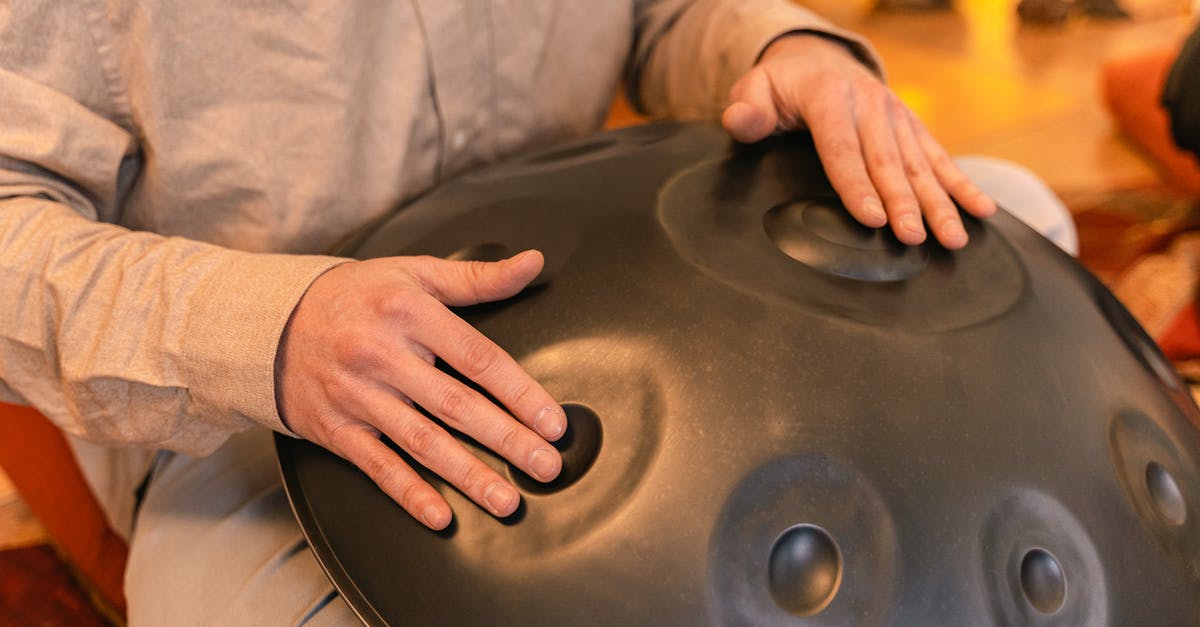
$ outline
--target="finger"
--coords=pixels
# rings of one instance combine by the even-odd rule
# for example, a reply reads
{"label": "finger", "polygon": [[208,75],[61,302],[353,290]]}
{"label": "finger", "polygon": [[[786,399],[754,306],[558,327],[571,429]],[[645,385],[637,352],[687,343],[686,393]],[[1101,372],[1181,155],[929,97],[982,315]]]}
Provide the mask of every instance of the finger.
{"label": "finger", "polygon": [[[509,516],[519,504],[520,496],[514,487],[469,451],[445,430],[406,404],[399,402],[394,391],[379,389],[362,396],[359,414],[368,422],[376,426],[420,464],[444,479],[473,501],[497,517]],[[376,471],[389,480],[388,471],[401,473],[382,466]],[[393,464],[403,464],[402,460],[394,455]],[[385,460],[371,459],[371,463],[380,464]]]}
{"label": "finger", "polygon": [[736,140],[743,143],[752,143],[762,140],[777,130],[779,126],[779,118],[768,77],[761,69],[755,68],[742,77],[732,88],[730,94],[730,104],[722,114],[722,124],[729,134]]}
{"label": "finger", "polygon": [[859,135],[869,176],[881,196],[888,215],[890,224],[898,239],[906,244],[913,245],[923,242],[926,235],[918,201],[908,180],[896,138],[895,126],[892,119],[892,95],[883,88],[870,93],[861,93],[855,101]]}
{"label": "finger", "polygon": [[388,380],[403,382],[408,397],[452,428],[468,435],[490,450],[500,455],[533,477],[544,482],[553,480],[562,468],[560,455],[542,438],[477,392],[459,381],[417,358],[410,358],[396,364],[394,371],[386,374]]}
{"label": "finger", "polygon": [[369,478],[412,516],[431,529],[438,530],[445,528],[451,520],[452,511],[445,499],[414,470],[410,467],[374,433],[365,428],[348,427],[339,431],[331,448],[363,471]]}
{"label": "finger", "polygon": [[496,262],[470,261],[452,261],[428,257],[413,266],[412,271],[424,290],[445,304],[452,306],[465,306],[506,299],[515,295],[537,276],[545,263],[540,251],[528,250],[509,258]]}
{"label": "finger", "polygon": [[974,184],[961,170],[945,150],[914,115],[909,111],[910,124],[935,175],[944,189],[970,214],[982,218],[989,217],[997,211],[996,203]]}
{"label": "finger", "polygon": [[968,238],[957,209],[934,174],[911,125],[911,118],[906,107],[898,100],[893,100],[892,118],[895,122],[895,135],[909,184],[919,200],[926,222],[940,243],[948,249],[958,249],[966,244]]}
{"label": "finger", "polygon": [[839,98],[823,98],[814,103],[807,115],[806,124],[812,131],[819,157],[831,183],[851,214],[864,225],[876,228],[884,226],[887,222],[887,215],[867,171],[853,116],[847,104],[854,99],[847,89]]}
{"label": "finger", "polygon": [[429,311],[422,316],[429,322],[414,330],[413,338],[442,359],[459,373],[482,386],[518,419],[549,441],[556,441],[567,429],[566,417],[561,407],[550,394],[519,366],[517,362],[501,348],[467,323],[432,300],[427,306]]}

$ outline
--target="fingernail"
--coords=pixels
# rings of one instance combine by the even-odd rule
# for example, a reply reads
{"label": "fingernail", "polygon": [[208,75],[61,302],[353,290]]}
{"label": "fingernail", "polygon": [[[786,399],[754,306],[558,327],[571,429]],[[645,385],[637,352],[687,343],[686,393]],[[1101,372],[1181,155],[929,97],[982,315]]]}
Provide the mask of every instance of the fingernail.
{"label": "fingernail", "polygon": [[566,417],[561,407],[557,406],[542,408],[534,419],[534,428],[545,438],[552,441],[557,439],[564,433],[566,426]]}
{"label": "fingernail", "polygon": [[489,486],[484,493],[484,500],[487,504],[494,514],[502,516],[511,512],[515,507],[514,502],[518,497],[515,491],[509,487],[501,483],[497,483]]}
{"label": "fingernail", "polygon": [[866,217],[872,221],[881,222],[886,221],[886,214],[880,201],[876,198],[872,196],[867,196],[862,203],[862,210]]}
{"label": "fingernail", "polygon": [[422,519],[425,525],[434,529],[441,529],[446,525],[444,524],[441,509],[433,505],[429,505],[424,508],[422,512]]}
{"label": "fingernail", "polygon": [[538,448],[530,455],[529,462],[529,466],[532,470],[534,476],[544,482],[552,480],[558,473],[560,464],[558,456],[553,453],[549,450],[544,448]]}

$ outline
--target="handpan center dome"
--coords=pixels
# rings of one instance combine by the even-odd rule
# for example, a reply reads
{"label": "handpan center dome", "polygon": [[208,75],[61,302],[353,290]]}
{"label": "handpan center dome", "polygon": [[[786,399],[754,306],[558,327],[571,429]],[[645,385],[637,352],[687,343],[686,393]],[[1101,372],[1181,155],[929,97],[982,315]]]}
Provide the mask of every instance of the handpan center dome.
{"label": "handpan center dome", "polygon": [[929,255],[924,248],[904,246],[889,230],[868,228],[855,221],[837,199],[820,199],[787,202],[767,210],[763,219],[764,227],[772,242],[788,256],[815,269],[844,277],[868,281],[897,281],[911,278],[925,267]]}
{"label": "handpan center dome", "polygon": [[508,301],[463,309],[458,313],[503,347],[568,410],[562,478],[540,485],[464,436],[462,445],[516,484],[524,497],[516,515],[499,521],[436,477],[426,476],[456,510],[451,528],[435,534],[417,523],[352,465],[308,442],[277,438],[286,488],[307,539],[343,597],[368,624],[856,626],[965,625],[1196,625],[1200,610],[1200,412],[1162,354],[1109,292],[1065,254],[1007,214],[965,224],[971,242],[962,250],[902,246],[888,233],[855,224],[835,197],[807,135],[781,136],[755,146],[734,146],[718,127],[664,124],[612,132],[500,163],[448,183],[348,242],[340,253],[360,258],[416,254],[490,260],[537,247],[547,263],[534,285]]}

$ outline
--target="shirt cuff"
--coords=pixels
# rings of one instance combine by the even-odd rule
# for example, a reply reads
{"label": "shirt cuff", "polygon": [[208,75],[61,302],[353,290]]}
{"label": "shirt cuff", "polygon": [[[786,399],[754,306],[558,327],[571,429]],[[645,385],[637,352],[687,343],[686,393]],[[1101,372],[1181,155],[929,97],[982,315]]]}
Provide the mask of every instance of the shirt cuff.
{"label": "shirt cuff", "polygon": [[882,79],[886,77],[881,59],[866,39],[851,31],[837,27],[822,19],[815,19],[809,11],[785,5],[740,12],[738,18],[741,23],[738,31],[742,35],[730,51],[728,65],[738,78],[755,65],[769,46],[782,37],[798,34],[810,34],[836,41],[845,45],[854,56]]}
{"label": "shirt cuff", "polygon": [[825,30],[820,30],[808,28],[787,31],[779,34],[760,47],[754,62],[756,65],[769,46],[782,38],[794,35],[808,35],[820,37],[843,45],[854,57],[875,74],[882,81],[886,82],[886,75],[885,70],[878,56],[866,41],[853,34],[839,29]]}
{"label": "shirt cuff", "polygon": [[329,269],[351,260],[332,257],[231,252],[217,271],[208,273],[202,285],[191,294],[192,301],[182,308],[186,316],[182,341],[182,364],[189,370],[184,378],[191,389],[191,396],[200,401],[199,413],[229,417],[242,417],[287,435],[295,436],[283,423],[278,412],[275,389],[275,361],[280,339],[293,310],[314,280]]}

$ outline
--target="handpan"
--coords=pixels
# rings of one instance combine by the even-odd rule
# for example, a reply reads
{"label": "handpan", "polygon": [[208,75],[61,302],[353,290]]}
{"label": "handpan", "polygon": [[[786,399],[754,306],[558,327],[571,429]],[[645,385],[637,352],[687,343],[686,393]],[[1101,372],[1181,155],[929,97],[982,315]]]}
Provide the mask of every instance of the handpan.
{"label": "handpan", "polygon": [[462,259],[497,259],[532,247],[544,251],[546,268],[533,285],[509,301],[463,309],[458,313],[505,349],[565,407],[569,420],[561,478],[541,485],[464,436],[462,443],[522,490],[522,504],[515,515],[499,521],[430,473],[425,475],[455,509],[454,523],[442,533],[421,527],[353,466],[309,442],[276,438],[284,481],[297,518],[321,564],[352,609],[368,624],[423,625],[1200,625],[1200,414],[1181,380],[1150,339],[1108,291],[1069,257],[1008,214],[966,223],[971,242],[960,251],[902,245],[887,232],[858,226],[838,203],[807,135],[781,136],[752,147],[732,145],[717,127],[666,124],[611,132],[486,168],[445,185],[348,241],[341,253],[360,258],[423,254]]}

